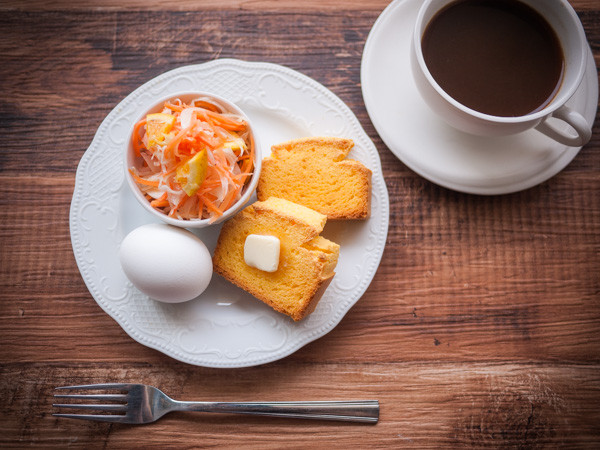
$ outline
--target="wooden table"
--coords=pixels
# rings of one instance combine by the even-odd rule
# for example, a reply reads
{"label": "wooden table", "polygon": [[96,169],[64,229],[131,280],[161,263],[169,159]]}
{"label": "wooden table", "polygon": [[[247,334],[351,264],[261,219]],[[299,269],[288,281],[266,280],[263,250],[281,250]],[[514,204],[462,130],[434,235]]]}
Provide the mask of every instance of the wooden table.
{"label": "wooden table", "polygon": [[[396,159],[378,136],[366,112],[360,89],[360,57],[369,31],[387,1],[325,0],[300,2],[269,0],[160,1],[155,0],[29,1],[6,0],[0,3],[0,192],[1,212],[0,283],[0,447],[181,448],[212,446],[264,448],[299,447],[407,447],[508,446],[526,448],[600,446],[600,129],[596,120],[592,139],[565,170],[541,185],[516,194],[488,197],[454,193],[424,180]],[[332,332],[284,359],[263,366],[231,370],[203,368],[184,364],[133,341],[94,301],[77,270],[69,236],[69,211],[77,165],[105,115],[134,88],[171,68],[226,57],[278,63],[305,73],[329,88],[351,107],[379,151],[391,202],[389,240],[379,269],[368,291]],[[230,400],[265,400],[379,398],[381,419],[376,426],[219,415],[173,414],[150,426],[139,427],[64,420],[52,417],[53,387],[69,384],[132,380],[152,384],[181,399]],[[600,4],[595,0],[573,0],[589,38],[597,62],[600,57]]]}

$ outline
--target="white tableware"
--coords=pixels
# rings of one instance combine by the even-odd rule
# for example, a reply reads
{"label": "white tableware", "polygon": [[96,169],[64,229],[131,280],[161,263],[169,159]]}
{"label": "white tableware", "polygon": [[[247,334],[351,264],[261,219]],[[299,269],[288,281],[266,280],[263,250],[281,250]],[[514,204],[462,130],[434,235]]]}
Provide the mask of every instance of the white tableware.
{"label": "white tableware", "polygon": [[[411,64],[417,88],[428,105],[449,124],[463,131],[484,136],[500,136],[519,133],[534,127],[539,131],[562,144],[571,146],[580,147],[588,142],[591,136],[591,126],[581,114],[565,105],[579,87],[586,68],[589,48],[583,27],[576,13],[566,0],[519,0],[537,11],[550,25],[556,33],[563,49],[565,68],[560,88],[549,105],[539,111],[519,117],[502,117],[481,113],[461,104],[444,91],[431,74],[425,62],[421,43],[423,34],[432,18],[441,10],[454,0],[425,0],[418,13],[412,37],[411,54]],[[548,122],[550,118],[560,119],[570,125],[575,134],[570,130],[566,132]]]}
{"label": "white tableware", "polygon": [[[333,329],[367,289],[378,267],[387,237],[389,214],[389,201],[377,150],[350,109],[336,96],[320,84],[306,76],[279,65],[224,59],[198,65],[182,67],[159,76],[140,87],[118,104],[102,123],[78,167],[70,215],[71,236],[75,257],[83,279],[95,300],[131,337],[176,359],[192,364],[211,367],[245,367],[275,361],[288,355]],[[159,97],[186,90],[203,90],[219,95],[239,105],[252,121],[266,157],[272,144],[312,135],[344,136],[354,140],[355,146],[349,156],[362,162],[373,171],[372,186],[372,216],[365,221],[327,223],[322,236],[341,244],[341,249],[336,274],[313,314],[297,324],[215,274],[203,295],[186,303],[168,304],[153,301],[132,286],[121,269],[118,259],[118,248],[125,235],[138,226],[158,220],[140,206],[125,183],[121,151],[139,111],[152,105]],[[217,226],[191,230],[213,251],[221,226]]]}
{"label": "white tableware", "polygon": [[[361,66],[361,85],[367,111],[377,131],[390,150],[406,165],[420,175],[437,184],[457,191],[485,195],[510,193],[529,188],[549,179],[563,169],[579,153],[580,147],[570,147],[555,141],[533,129],[510,136],[496,137],[482,137],[461,132],[450,126],[429,108],[417,90],[411,70],[410,59],[412,36],[418,11],[422,3],[420,0],[394,0],[381,14],[374,25],[365,44]],[[566,105],[584,116],[589,125],[593,123],[598,103],[598,79],[593,56],[588,46],[586,69],[582,82]],[[566,124],[558,122],[555,126],[564,131],[568,128]]]}

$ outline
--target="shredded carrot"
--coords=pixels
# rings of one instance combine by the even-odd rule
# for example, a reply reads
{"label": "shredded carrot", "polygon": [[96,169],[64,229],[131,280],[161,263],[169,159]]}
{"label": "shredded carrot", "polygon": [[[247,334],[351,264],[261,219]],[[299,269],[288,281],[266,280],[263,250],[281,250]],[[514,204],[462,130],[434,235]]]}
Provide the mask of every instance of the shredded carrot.
{"label": "shredded carrot", "polygon": [[203,195],[202,200],[206,205],[208,208],[214,212],[219,216],[223,215],[223,211],[217,207],[205,196],[204,197]]}
{"label": "shredded carrot", "polygon": [[166,192],[160,197],[150,202],[151,206],[156,207],[161,207],[168,206],[169,202],[168,201],[168,196]]}
{"label": "shredded carrot", "polygon": [[251,172],[253,168],[254,154],[254,150],[252,145],[248,147],[250,147],[250,157],[242,162],[241,172]]}
{"label": "shredded carrot", "polygon": [[211,191],[212,190],[213,190],[221,185],[221,183],[219,180],[218,182],[206,183],[204,183],[198,192],[200,194],[206,193]]}
{"label": "shredded carrot", "polygon": [[168,215],[168,216],[172,217],[178,210],[188,199],[190,197],[188,197],[184,195],[183,197],[177,205],[173,208],[171,210]]}
{"label": "shredded carrot", "polygon": [[199,216],[202,217],[203,212],[204,204],[203,200],[200,194],[197,194],[198,202],[199,202],[198,205]]}
{"label": "shredded carrot", "polygon": [[245,125],[243,121],[236,121],[229,118],[221,114],[208,110],[207,111],[207,116],[214,122],[224,129],[230,131],[239,131],[244,129]]}
{"label": "shredded carrot", "polygon": [[163,172],[163,176],[172,174],[173,173],[180,167],[180,165],[176,165],[178,166],[175,166],[170,169]]}
{"label": "shredded carrot", "polygon": [[234,202],[238,193],[241,188],[242,187],[238,187],[238,188],[230,190],[226,196],[225,197],[221,206],[222,210],[226,210],[230,208]]}
{"label": "shredded carrot", "polygon": [[174,152],[174,151],[176,147],[185,136],[187,132],[189,132],[191,128],[191,126],[187,128],[180,131],[172,140],[167,146],[165,150],[164,151],[165,156],[168,157],[170,156],[170,153]]}
{"label": "shredded carrot", "polygon": [[174,105],[168,101],[164,104],[165,107],[172,110],[173,111],[181,112],[183,109],[183,107],[178,105]]}
{"label": "shredded carrot", "polygon": [[193,102],[194,106],[198,107],[212,111],[217,112],[219,111],[219,108],[215,105],[207,101],[199,100],[197,100]]}
{"label": "shredded carrot", "polygon": [[159,181],[155,181],[147,180],[139,176],[131,169],[129,169],[129,171],[137,183],[142,184],[147,186],[158,187],[159,187]]}
{"label": "shredded carrot", "polygon": [[[178,99],[165,102],[162,112],[166,125],[163,129],[152,130],[150,136],[144,118],[135,124],[132,137],[132,143],[135,154],[143,157],[137,159],[137,167],[128,169],[143,193],[153,192],[151,196],[146,195],[151,206],[169,216],[187,219],[203,219],[216,220],[240,198],[253,172],[254,166],[254,150],[247,125],[243,118],[223,111],[221,106],[204,98],[193,100],[189,106]],[[198,158],[193,159],[200,151],[206,151],[204,162],[199,166]],[[239,143],[242,138],[243,144],[237,144],[234,150],[224,150],[233,142]],[[156,199],[156,189],[163,193]],[[182,197],[166,193],[181,193]],[[174,198],[181,198],[175,205]],[[160,181],[155,178],[160,174]]]}
{"label": "shredded carrot", "polygon": [[132,143],[136,156],[141,156],[141,139],[139,133],[142,126],[145,126],[146,122],[145,118],[135,123],[134,128],[132,135]]}

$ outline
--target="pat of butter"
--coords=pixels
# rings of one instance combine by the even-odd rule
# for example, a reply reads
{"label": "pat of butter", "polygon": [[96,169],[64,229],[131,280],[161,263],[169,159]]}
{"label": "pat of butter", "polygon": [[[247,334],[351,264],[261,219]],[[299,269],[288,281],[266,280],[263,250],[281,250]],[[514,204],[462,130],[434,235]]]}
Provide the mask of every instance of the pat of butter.
{"label": "pat of butter", "polygon": [[280,241],[277,237],[252,234],[246,238],[244,246],[244,261],[250,266],[266,272],[275,272],[277,269],[279,264],[280,248]]}

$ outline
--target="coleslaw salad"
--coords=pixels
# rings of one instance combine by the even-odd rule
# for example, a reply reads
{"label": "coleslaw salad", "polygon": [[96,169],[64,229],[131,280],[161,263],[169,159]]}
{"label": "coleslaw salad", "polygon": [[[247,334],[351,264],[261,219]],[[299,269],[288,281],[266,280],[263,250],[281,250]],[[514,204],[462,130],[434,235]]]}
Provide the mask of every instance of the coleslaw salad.
{"label": "coleslaw salad", "polygon": [[225,110],[220,104],[205,96],[200,96],[186,103],[179,98],[165,101],[160,112],[148,114],[135,124],[131,139],[135,162],[129,166],[128,170],[136,184],[153,209],[171,218],[183,220],[206,219],[211,223],[217,220],[241,198],[255,169],[255,150],[248,123],[242,116]]}

